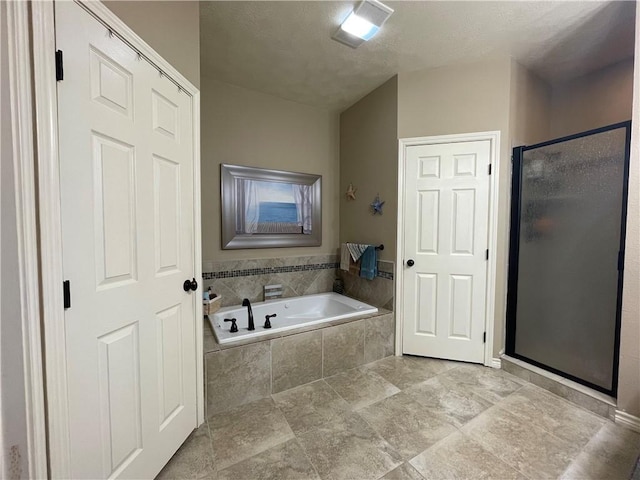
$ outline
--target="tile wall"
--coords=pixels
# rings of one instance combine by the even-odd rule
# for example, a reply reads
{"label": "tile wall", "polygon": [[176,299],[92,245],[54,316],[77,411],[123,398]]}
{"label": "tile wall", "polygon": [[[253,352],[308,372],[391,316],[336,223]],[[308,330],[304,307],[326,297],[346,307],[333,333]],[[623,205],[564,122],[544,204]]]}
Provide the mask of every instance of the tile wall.
{"label": "tile wall", "polygon": [[239,305],[245,297],[254,302],[263,301],[263,286],[273,284],[281,284],[283,288],[283,297],[290,297],[328,292],[332,291],[335,278],[343,278],[346,295],[388,310],[393,310],[394,280],[394,262],[378,261],[379,274],[374,280],[366,280],[352,274],[339,270],[339,255],[317,255],[310,256],[207,262],[203,262],[203,277],[205,290],[210,286],[214,292],[222,296],[222,306]]}
{"label": "tile wall", "polygon": [[290,297],[328,292],[332,291],[333,282],[337,276],[336,270],[339,266],[339,259],[337,255],[318,255],[310,256],[241,260],[203,263],[203,277],[205,290],[210,286],[214,292],[222,296],[222,306],[238,305],[242,303],[242,299],[247,298],[252,302],[263,301],[263,286],[273,284],[281,284],[283,288],[283,297]]}
{"label": "tile wall", "polygon": [[372,280],[363,279],[358,276],[343,270],[338,270],[338,274],[343,281],[346,295],[357,299],[369,304],[389,310],[394,312],[394,295],[395,291],[394,274],[394,262],[384,261],[378,261],[378,276]]}

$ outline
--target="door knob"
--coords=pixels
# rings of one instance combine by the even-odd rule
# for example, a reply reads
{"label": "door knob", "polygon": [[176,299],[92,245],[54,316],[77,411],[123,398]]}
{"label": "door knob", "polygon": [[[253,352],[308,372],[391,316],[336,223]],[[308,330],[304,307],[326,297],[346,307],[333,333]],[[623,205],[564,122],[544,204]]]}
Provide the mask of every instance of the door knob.
{"label": "door knob", "polygon": [[198,284],[194,277],[192,280],[185,280],[184,285],[183,283],[183,288],[185,292],[194,291],[196,291],[198,287]]}
{"label": "door knob", "polygon": [[415,263],[413,259],[408,259],[406,263],[408,267],[412,267],[414,264]]}

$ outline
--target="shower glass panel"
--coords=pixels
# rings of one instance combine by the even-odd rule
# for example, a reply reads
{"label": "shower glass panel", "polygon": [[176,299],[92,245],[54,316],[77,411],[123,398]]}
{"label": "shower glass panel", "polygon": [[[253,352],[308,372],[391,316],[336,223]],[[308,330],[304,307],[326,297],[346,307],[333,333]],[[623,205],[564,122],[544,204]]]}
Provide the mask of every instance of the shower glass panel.
{"label": "shower glass panel", "polygon": [[513,189],[511,224],[509,282],[507,313],[507,354],[536,365],[612,395],[616,394],[623,250],[626,214],[628,159],[629,155],[630,122],[619,124],[529,147],[519,147],[514,150]]}

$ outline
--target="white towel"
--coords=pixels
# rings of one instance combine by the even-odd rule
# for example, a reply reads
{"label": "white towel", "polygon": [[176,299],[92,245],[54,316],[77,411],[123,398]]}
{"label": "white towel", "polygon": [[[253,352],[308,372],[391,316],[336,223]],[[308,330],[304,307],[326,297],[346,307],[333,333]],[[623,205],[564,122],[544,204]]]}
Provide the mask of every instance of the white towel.
{"label": "white towel", "polygon": [[342,243],[341,246],[341,255],[340,266],[341,270],[347,271],[349,270],[350,262],[350,252],[348,248],[346,243]]}
{"label": "white towel", "polygon": [[346,243],[347,247],[352,257],[354,262],[357,262],[360,258],[369,245],[365,244]]}

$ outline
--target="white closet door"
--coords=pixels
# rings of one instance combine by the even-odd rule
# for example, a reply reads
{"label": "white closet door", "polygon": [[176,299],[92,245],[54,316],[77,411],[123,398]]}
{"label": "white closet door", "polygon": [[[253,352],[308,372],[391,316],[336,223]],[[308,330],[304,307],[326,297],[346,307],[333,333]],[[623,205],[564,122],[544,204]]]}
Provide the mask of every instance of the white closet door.
{"label": "white closet door", "polygon": [[404,312],[403,353],[448,359],[482,363],[484,358],[485,304],[486,300],[488,227],[490,141],[475,141],[446,144],[412,146],[407,148],[405,172],[405,192],[404,299]]}
{"label": "white closet door", "polygon": [[196,343],[193,293],[184,291],[182,282],[194,276],[193,234],[193,130],[191,98],[179,89],[74,2],[56,2],[56,42],[64,57],[64,79],[58,82],[64,273],[70,282],[71,306],[66,312],[67,371],[69,390],[71,465],[73,478],[153,478],[196,426]]}

